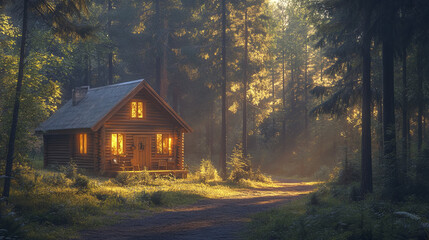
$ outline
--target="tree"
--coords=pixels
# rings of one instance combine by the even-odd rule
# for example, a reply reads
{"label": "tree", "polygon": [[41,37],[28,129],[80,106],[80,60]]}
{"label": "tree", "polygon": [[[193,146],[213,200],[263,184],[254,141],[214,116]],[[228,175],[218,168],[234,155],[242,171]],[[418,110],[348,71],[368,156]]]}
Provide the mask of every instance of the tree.
{"label": "tree", "polygon": [[371,81],[370,77],[371,73],[371,58],[370,54],[371,42],[371,37],[370,28],[372,11],[370,1],[364,1],[363,12],[363,26],[362,31],[363,35],[362,40],[362,111],[362,133],[361,166],[362,170],[361,189],[363,195],[373,190],[372,176],[371,141]]}
{"label": "tree", "polygon": [[244,47],[244,52],[243,73],[243,126],[242,141],[242,145],[243,155],[246,159],[247,155],[247,102],[247,92],[248,78],[247,74],[248,62],[248,19],[247,5],[245,0],[244,6],[245,10],[244,29],[244,36],[245,40]]}
{"label": "tree", "polygon": [[384,196],[393,199],[400,197],[398,191],[400,184],[398,177],[398,165],[396,155],[396,139],[394,93],[394,55],[395,51],[394,44],[395,33],[394,35],[396,6],[391,1],[383,0],[380,9],[381,22],[382,26],[381,31],[382,51],[383,87],[383,125],[384,147],[384,157],[385,183]]}
{"label": "tree", "polygon": [[227,83],[226,66],[226,13],[226,0],[222,0],[221,6],[222,24],[222,88],[221,93],[222,98],[222,112],[221,147],[220,162],[221,168],[221,172],[222,178],[226,179],[226,149],[227,139],[226,130],[227,126],[226,105],[226,87]]}
{"label": "tree", "polygon": [[16,134],[18,122],[18,116],[20,105],[20,101],[22,85],[22,81],[24,76],[24,66],[27,36],[28,14],[30,10],[36,12],[58,35],[63,36],[74,33],[78,36],[84,37],[90,35],[90,29],[85,27],[83,28],[76,25],[70,20],[69,16],[80,16],[81,12],[86,11],[86,2],[78,0],[74,1],[62,1],[54,6],[52,2],[44,1],[37,1],[23,0],[22,5],[23,14],[21,32],[20,55],[18,69],[18,76],[14,101],[14,105],[11,125],[6,163],[4,188],[2,196],[7,199],[9,197],[10,187],[10,181],[12,170],[14,155]]}

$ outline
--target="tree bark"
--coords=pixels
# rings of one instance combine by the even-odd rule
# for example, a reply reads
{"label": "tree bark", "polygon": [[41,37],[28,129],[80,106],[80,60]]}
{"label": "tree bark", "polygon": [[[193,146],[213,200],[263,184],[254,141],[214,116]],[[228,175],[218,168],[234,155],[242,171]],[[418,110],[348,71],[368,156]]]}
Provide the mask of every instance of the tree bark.
{"label": "tree bark", "polygon": [[243,70],[244,74],[243,79],[243,110],[242,123],[243,121],[242,143],[243,157],[247,158],[247,94],[248,76],[247,72],[248,64],[248,29],[247,22],[248,18],[247,13],[247,6],[245,6],[245,12],[244,33],[245,42],[244,49],[244,61]]}
{"label": "tree bark", "polygon": [[13,111],[11,128],[9,138],[7,157],[6,160],[5,177],[3,192],[2,196],[7,199],[9,197],[10,189],[11,176],[14,157],[15,142],[19,111],[20,103],[21,91],[24,72],[25,48],[27,35],[28,15],[28,0],[24,0],[23,12],[22,31],[21,41],[20,48],[20,55],[18,76],[15,96],[14,101],[14,107]]}
{"label": "tree bark", "polygon": [[222,118],[221,141],[221,157],[220,155],[221,174],[223,179],[226,179],[226,146],[227,142],[226,129],[227,125],[226,106],[226,86],[227,82],[226,69],[226,0],[222,0],[222,17],[221,15],[222,21],[222,89],[221,93],[222,103]]}
{"label": "tree bark", "polygon": [[421,51],[422,51],[421,47],[418,47],[417,56],[417,68],[418,86],[417,93],[418,109],[417,122],[418,128],[417,132],[418,142],[418,153],[421,153],[422,146],[423,140],[423,129],[422,131],[423,125],[423,110],[424,106],[423,99],[423,94],[422,90],[423,86],[423,78],[422,73],[423,69],[422,64],[422,60],[421,62],[422,56]]}
{"label": "tree bark", "polygon": [[373,192],[372,171],[372,161],[371,157],[372,153],[371,146],[371,81],[370,77],[371,69],[371,58],[370,53],[371,37],[369,31],[370,20],[371,14],[369,10],[366,10],[365,14],[363,34],[362,49],[362,136],[361,163],[361,172],[362,170],[361,179],[361,190],[363,195]]}
{"label": "tree bark", "polygon": [[308,139],[308,111],[307,107],[308,101],[308,43],[307,45],[308,38],[306,33],[305,48],[305,57],[304,76],[304,134],[306,139],[304,140],[307,141]]}
{"label": "tree bark", "polygon": [[167,99],[169,85],[168,78],[168,72],[167,68],[168,64],[167,50],[168,42],[168,23],[167,19],[164,18],[163,23],[162,44],[161,49],[162,47],[162,60],[160,76],[160,87],[161,85],[160,92],[160,96],[164,98],[165,99]]}
{"label": "tree bark", "polygon": [[408,126],[408,109],[407,90],[407,54],[406,47],[403,47],[402,52],[402,157],[402,169],[404,176],[406,176],[408,168],[407,166],[408,164],[407,154],[408,150],[408,131],[409,133]]}
{"label": "tree bark", "polygon": [[275,111],[275,80],[274,71],[273,67],[271,68],[272,74],[272,135],[273,133],[272,137],[276,136],[275,135],[275,119],[274,115]]}
{"label": "tree bark", "polygon": [[283,115],[282,128],[282,144],[284,148],[286,144],[286,97],[285,78],[285,53],[283,49],[282,54],[282,104],[284,116]]}
{"label": "tree bark", "polygon": [[383,194],[388,199],[396,200],[400,197],[398,189],[400,184],[398,180],[398,166],[396,152],[396,137],[394,95],[394,19],[394,10],[392,5],[389,1],[384,0],[384,6],[382,6],[382,45],[383,85],[383,123],[384,145],[384,157],[385,183]]}
{"label": "tree bark", "polygon": [[[111,48],[108,54],[108,80],[107,85],[109,85],[113,83],[113,51]],[[110,40],[112,35],[111,30],[111,25],[112,21],[111,18],[112,4],[112,0],[108,0],[108,16],[107,29],[109,36]],[[109,47],[112,48],[112,46]]]}

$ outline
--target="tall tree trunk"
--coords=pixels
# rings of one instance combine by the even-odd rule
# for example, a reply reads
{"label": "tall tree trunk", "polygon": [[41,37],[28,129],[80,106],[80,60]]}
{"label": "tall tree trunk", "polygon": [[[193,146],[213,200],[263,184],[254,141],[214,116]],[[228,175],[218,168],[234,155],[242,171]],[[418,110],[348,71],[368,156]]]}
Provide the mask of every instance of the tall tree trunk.
{"label": "tall tree trunk", "polygon": [[86,80],[85,84],[88,86],[92,85],[91,84],[92,72],[92,68],[90,52],[89,50],[88,53],[86,56],[87,69],[86,70],[87,74],[86,72]]}
{"label": "tall tree trunk", "polygon": [[291,102],[291,109],[293,113],[295,110],[295,83],[294,68],[295,66],[293,56],[291,55],[290,65],[291,67],[290,71],[291,71],[290,89],[291,93],[291,98],[290,96]]}
{"label": "tall tree trunk", "polygon": [[423,99],[423,83],[422,68],[423,70],[422,63],[422,56],[421,52],[422,50],[420,46],[418,47],[417,56],[417,66],[418,86],[417,93],[418,109],[417,122],[418,128],[417,132],[418,142],[418,152],[421,153],[423,138],[423,129],[422,131],[423,125],[423,110],[424,106]]}
{"label": "tall tree trunk", "polygon": [[307,107],[308,101],[308,42],[307,44],[308,38],[306,33],[305,48],[305,57],[304,76],[304,134],[306,139],[304,140],[307,141],[308,139],[308,111]]}
{"label": "tall tree trunk", "polygon": [[209,111],[207,115],[208,119],[207,120],[207,129],[206,136],[208,151],[208,156],[212,162],[213,160],[214,162],[214,155],[213,136],[213,123],[214,119],[213,114],[213,104],[214,103],[210,102],[208,108],[209,106]]}
{"label": "tall tree trunk", "polygon": [[282,128],[282,146],[285,147],[286,143],[286,95],[285,76],[285,53],[283,49],[282,56],[282,104],[284,116],[283,115]]}
{"label": "tall tree trunk", "polygon": [[370,20],[371,16],[371,13],[368,9],[365,13],[364,26],[363,32],[362,55],[362,133],[361,166],[361,172],[362,170],[361,179],[361,190],[363,195],[373,192],[372,173],[372,161],[371,157],[372,153],[371,146],[371,81],[370,77],[371,69],[371,58],[370,53],[371,37],[369,31]]}
{"label": "tall tree trunk", "polygon": [[161,45],[162,51],[162,60],[160,72],[160,96],[165,99],[167,99],[169,83],[168,81],[167,68],[168,64],[167,62],[168,58],[167,56],[168,36],[168,23],[167,19],[164,18],[163,22],[162,41],[162,47]]}
{"label": "tall tree trunk", "polygon": [[226,0],[222,0],[222,57],[222,97],[221,95],[222,101],[222,118],[221,141],[221,154],[220,158],[221,172],[222,178],[226,179],[226,146],[227,142],[226,129],[227,125],[226,106],[226,86],[227,82],[226,69]]}
{"label": "tall tree trunk", "polygon": [[408,151],[407,146],[408,148],[408,114],[407,110],[408,106],[407,95],[407,54],[406,47],[403,47],[402,52],[402,157],[401,155],[402,161],[402,171],[405,177],[407,173],[408,165],[407,153]]}
{"label": "tall tree trunk", "polygon": [[178,80],[178,78],[176,78],[175,81],[176,83],[171,85],[172,89],[172,106],[174,110],[178,113],[180,113],[180,99],[181,91],[179,87]]}
{"label": "tall tree trunk", "polygon": [[272,128],[273,138],[275,135],[275,119],[274,115],[275,111],[275,76],[274,69],[273,67],[271,68],[272,74]]}
{"label": "tall tree trunk", "polygon": [[[107,85],[109,85],[113,83],[113,52],[112,47],[109,48],[111,48],[108,54],[108,80]],[[111,26],[112,22],[111,18],[112,10],[112,0],[108,0],[108,16],[107,29],[109,36],[110,39],[112,34],[111,31]]]}
{"label": "tall tree trunk", "polygon": [[154,0],[155,12],[155,19],[154,24],[156,33],[155,36],[155,79],[158,92],[159,94],[161,91],[161,87],[162,89],[161,82],[162,63],[161,50],[161,44],[162,40],[161,36],[162,32],[161,25],[161,18],[160,1],[162,0]]}
{"label": "tall tree trunk", "polygon": [[245,10],[244,35],[245,40],[244,51],[244,61],[243,70],[244,74],[243,79],[243,114],[242,118],[243,126],[242,124],[243,129],[242,136],[242,145],[243,155],[246,159],[247,157],[247,94],[248,76],[247,72],[248,64],[248,31],[247,22],[248,18],[247,13],[247,6],[245,6]]}
{"label": "tall tree trunk", "polygon": [[383,162],[383,158],[384,152],[383,147],[384,143],[383,138],[383,109],[382,98],[380,98],[377,103],[377,118],[378,126],[379,126],[377,130],[378,138],[377,136],[378,144],[378,163],[379,167],[381,167]]}
{"label": "tall tree trunk", "polygon": [[384,158],[385,184],[383,194],[386,198],[394,199],[395,200],[399,198],[399,191],[400,183],[398,177],[398,166],[396,152],[396,138],[395,117],[394,94],[394,18],[395,18],[393,6],[389,1],[384,0],[382,10],[382,51],[383,73],[383,123],[384,145]]}
{"label": "tall tree trunk", "polygon": [[15,96],[14,101],[14,107],[13,111],[11,128],[9,138],[8,149],[6,161],[5,177],[3,192],[2,196],[7,199],[9,197],[12,169],[14,156],[15,142],[17,126],[18,122],[18,118],[20,103],[21,92],[23,77],[24,70],[25,50],[26,40],[27,36],[28,10],[28,0],[24,0],[23,12],[22,31],[21,41],[20,48],[20,55],[18,76]]}

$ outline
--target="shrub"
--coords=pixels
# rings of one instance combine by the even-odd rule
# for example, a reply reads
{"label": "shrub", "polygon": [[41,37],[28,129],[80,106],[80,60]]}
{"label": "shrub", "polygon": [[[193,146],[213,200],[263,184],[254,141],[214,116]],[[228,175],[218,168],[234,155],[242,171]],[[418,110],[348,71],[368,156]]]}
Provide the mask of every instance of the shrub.
{"label": "shrub", "polygon": [[30,166],[24,164],[18,163],[17,164],[13,170],[13,179],[17,184],[19,188],[25,192],[30,192],[34,190],[35,189],[37,180],[39,176]]}
{"label": "shrub", "polygon": [[261,182],[267,183],[271,183],[272,181],[271,177],[264,175],[259,168],[256,171],[256,172],[251,171],[251,180]]}
{"label": "shrub", "polygon": [[203,159],[201,162],[199,171],[196,174],[199,180],[205,183],[209,181],[213,180],[215,181],[220,179],[220,178],[216,169],[213,165],[211,161]]}
{"label": "shrub", "polygon": [[83,175],[79,174],[74,178],[74,182],[72,186],[76,188],[80,191],[84,191],[90,188],[90,182],[89,178]]}
{"label": "shrub", "polygon": [[349,163],[342,167],[338,167],[334,168],[334,169],[330,175],[330,179],[328,179],[334,183],[341,185],[346,185],[360,180],[360,171],[358,167],[354,164]]}
{"label": "shrub", "polygon": [[73,179],[78,176],[78,169],[77,165],[73,159],[70,159],[70,163],[64,166],[59,166],[59,171],[65,174],[66,177],[70,179]]}
{"label": "shrub", "polygon": [[70,184],[70,180],[65,177],[67,176],[63,173],[54,173],[52,174],[46,174],[42,176],[41,181],[46,184],[48,185],[55,186],[67,186]]}
{"label": "shrub", "polygon": [[136,200],[139,202],[145,203],[149,203],[151,200],[151,195],[148,193],[144,191],[141,192],[137,194],[136,195]]}
{"label": "shrub", "polygon": [[140,172],[136,173],[132,172],[122,172],[118,173],[118,174],[114,180],[115,183],[122,186],[128,186],[141,184],[145,185],[152,184],[153,182],[153,178],[147,170]]}
{"label": "shrub", "polygon": [[130,185],[130,184],[132,181],[132,176],[128,173],[124,172],[120,172],[115,178],[114,181],[118,184],[124,186]]}
{"label": "shrub", "polygon": [[233,150],[233,152],[228,162],[230,173],[229,179],[234,182],[238,182],[242,179],[250,179],[251,175],[251,168],[249,159],[248,155],[247,157],[243,156],[242,149],[242,145],[240,144],[238,145]]}

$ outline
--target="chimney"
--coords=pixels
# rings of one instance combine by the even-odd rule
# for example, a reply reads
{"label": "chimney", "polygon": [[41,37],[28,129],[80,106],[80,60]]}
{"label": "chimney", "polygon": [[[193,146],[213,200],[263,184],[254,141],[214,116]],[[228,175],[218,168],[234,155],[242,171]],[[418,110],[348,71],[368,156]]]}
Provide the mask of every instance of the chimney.
{"label": "chimney", "polygon": [[89,89],[89,86],[80,86],[82,87],[77,87],[72,90],[72,105],[74,106],[78,104],[86,95]]}

